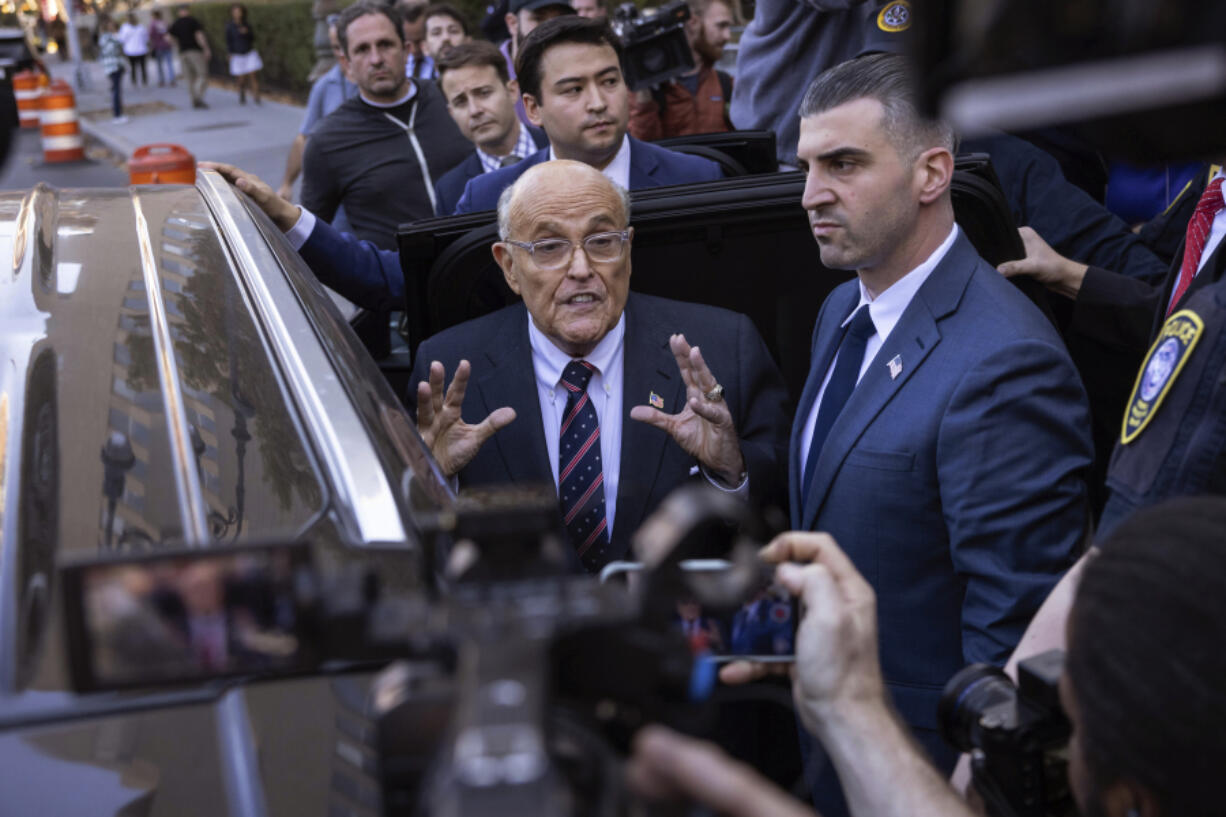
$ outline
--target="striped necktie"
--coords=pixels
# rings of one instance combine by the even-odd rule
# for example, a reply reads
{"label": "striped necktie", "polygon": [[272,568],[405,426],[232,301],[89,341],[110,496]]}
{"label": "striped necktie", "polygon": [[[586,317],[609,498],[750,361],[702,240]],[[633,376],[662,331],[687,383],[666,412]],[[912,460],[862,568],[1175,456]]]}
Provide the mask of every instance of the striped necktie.
{"label": "striped necktie", "polygon": [[1168,316],[1187,291],[1198,270],[1206,242],[1217,214],[1224,206],[1222,187],[1223,178],[1219,176],[1208,185],[1202,195],[1188,224],[1183,258],[1177,282],[1167,310]]}
{"label": "striped necktie", "polygon": [[586,389],[595,367],[586,361],[578,360],[568,364],[562,375],[561,383],[569,393],[560,432],[558,481],[560,508],[568,535],[585,569],[591,572],[598,572],[608,560],[608,538],[600,439],[599,420]]}

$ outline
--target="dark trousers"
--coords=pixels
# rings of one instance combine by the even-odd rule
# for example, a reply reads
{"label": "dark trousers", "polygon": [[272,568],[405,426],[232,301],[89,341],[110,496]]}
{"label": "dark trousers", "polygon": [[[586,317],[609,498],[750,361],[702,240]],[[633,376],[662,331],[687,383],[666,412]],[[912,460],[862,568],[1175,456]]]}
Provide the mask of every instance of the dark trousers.
{"label": "dark trousers", "polygon": [[137,74],[139,70],[141,78],[141,84],[148,86],[148,78],[146,62],[146,54],[134,56],[129,55],[128,59],[131,66],[131,76],[133,87],[137,86]]}
{"label": "dark trousers", "polygon": [[113,116],[118,119],[122,114],[121,82],[124,71],[121,69],[108,74],[111,84],[111,99]]}

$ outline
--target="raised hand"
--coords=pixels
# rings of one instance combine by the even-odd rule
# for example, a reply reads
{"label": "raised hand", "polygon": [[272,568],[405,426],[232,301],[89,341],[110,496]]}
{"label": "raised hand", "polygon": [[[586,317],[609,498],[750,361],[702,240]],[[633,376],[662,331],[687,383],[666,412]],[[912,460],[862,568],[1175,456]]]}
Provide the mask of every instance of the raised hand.
{"label": "raised hand", "polygon": [[468,424],[462,419],[461,410],[471,372],[471,366],[467,360],[461,360],[450,385],[444,392],[445,372],[442,362],[434,361],[430,365],[429,380],[420,382],[417,388],[417,413],[418,429],[445,475],[451,478],[471,461],[488,438],[515,419],[517,413],[510,407],[498,408],[478,424]]}
{"label": "raised hand", "polygon": [[730,487],[740,485],[745,469],[745,461],[740,449],[740,443],[732,417],[716,380],[704,360],[699,347],[691,347],[681,333],[670,337],[670,345],[687,390],[687,403],[680,413],[670,414],[646,405],[635,406],[630,413],[632,419],[650,424],[667,432],[683,450],[695,457],[711,475]]}

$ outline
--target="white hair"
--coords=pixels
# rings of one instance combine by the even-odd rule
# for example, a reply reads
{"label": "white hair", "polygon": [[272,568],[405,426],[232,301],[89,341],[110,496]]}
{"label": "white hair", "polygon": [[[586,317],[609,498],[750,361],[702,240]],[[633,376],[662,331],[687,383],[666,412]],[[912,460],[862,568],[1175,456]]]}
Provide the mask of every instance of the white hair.
{"label": "white hair", "polygon": [[[499,197],[497,205],[497,219],[499,239],[504,241],[510,239],[510,213],[511,203],[521,185],[525,183],[525,179],[535,174],[535,166],[523,174],[512,184],[503,190]],[[626,223],[628,224],[631,210],[629,193],[626,189],[609,179],[609,183],[617,195],[621,204]]]}

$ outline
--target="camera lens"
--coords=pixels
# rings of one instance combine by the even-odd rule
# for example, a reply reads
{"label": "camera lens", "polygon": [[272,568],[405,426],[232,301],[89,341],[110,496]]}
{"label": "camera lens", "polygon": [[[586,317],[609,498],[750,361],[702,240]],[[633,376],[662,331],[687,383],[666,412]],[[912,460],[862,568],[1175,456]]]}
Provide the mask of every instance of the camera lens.
{"label": "camera lens", "polygon": [[938,721],[943,736],[948,743],[965,752],[975,748],[977,728],[985,712],[1004,703],[1016,702],[1017,690],[1011,679],[999,668],[986,664],[973,664],[956,673],[945,685],[938,707]]}

